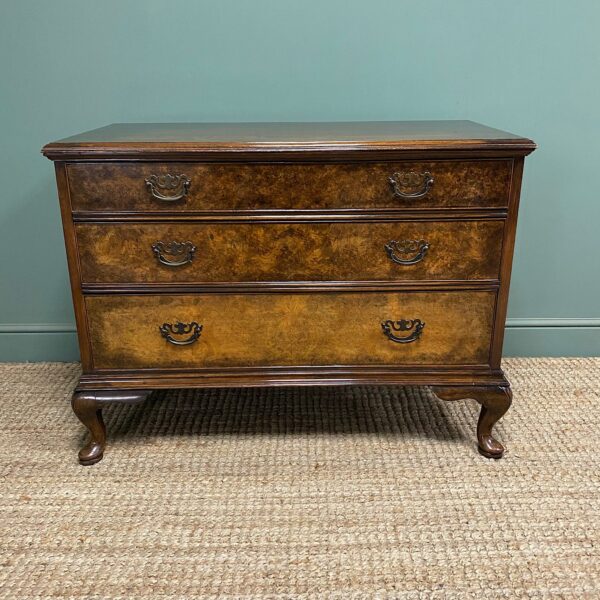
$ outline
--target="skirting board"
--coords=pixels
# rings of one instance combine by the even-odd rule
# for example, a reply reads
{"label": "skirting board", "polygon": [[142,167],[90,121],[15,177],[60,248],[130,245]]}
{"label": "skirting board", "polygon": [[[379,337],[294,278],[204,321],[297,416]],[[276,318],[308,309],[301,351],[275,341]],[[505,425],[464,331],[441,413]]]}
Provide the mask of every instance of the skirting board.
{"label": "skirting board", "polygon": [[[600,356],[600,318],[581,319],[521,318],[522,319],[508,319],[504,347],[504,356]],[[70,324],[0,324],[0,362],[76,361],[80,360],[74,326]]]}
{"label": "skirting board", "polygon": [[555,357],[564,356],[600,356],[600,319],[594,318],[581,319],[527,318],[507,319],[503,356]]}

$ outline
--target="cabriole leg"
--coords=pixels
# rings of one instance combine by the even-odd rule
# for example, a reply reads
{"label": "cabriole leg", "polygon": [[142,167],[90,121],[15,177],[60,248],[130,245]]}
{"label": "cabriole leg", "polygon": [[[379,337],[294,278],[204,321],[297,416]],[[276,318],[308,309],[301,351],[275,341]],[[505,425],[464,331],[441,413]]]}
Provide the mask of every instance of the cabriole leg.
{"label": "cabriole leg", "polygon": [[477,428],[478,450],[484,457],[498,459],[502,457],[505,450],[504,446],[493,437],[492,432],[493,427],[508,410],[512,401],[512,393],[508,384],[504,386],[452,387],[434,387],[434,391],[439,398],[453,401],[468,398],[474,399],[482,405]]}
{"label": "cabriole leg", "polygon": [[102,415],[103,406],[111,402],[121,402],[133,404],[141,402],[149,395],[151,391],[137,390],[122,392],[115,391],[95,392],[76,391],[72,398],[72,407],[75,414],[88,430],[91,436],[90,441],[78,453],[80,465],[93,465],[102,459],[106,443],[106,429]]}

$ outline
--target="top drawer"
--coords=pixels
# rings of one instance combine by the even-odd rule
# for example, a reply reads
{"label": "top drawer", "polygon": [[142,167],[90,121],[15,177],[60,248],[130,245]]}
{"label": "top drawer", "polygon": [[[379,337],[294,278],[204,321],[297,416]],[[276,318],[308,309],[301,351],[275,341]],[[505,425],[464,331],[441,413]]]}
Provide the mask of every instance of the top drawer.
{"label": "top drawer", "polygon": [[418,161],[371,163],[319,164],[161,163],[148,162],[74,163],[68,165],[68,177],[73,211],[158,212],[287,210],[453,208],[502,208],[507,206],[512,167],[512,160],[448,161]]}

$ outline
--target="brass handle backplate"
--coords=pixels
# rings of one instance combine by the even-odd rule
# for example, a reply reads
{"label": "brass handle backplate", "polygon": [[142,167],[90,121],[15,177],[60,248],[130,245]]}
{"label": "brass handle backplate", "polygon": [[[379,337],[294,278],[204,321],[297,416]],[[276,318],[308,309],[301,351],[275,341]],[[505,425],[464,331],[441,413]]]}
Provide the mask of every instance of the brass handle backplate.
{"label": "brass handle backplate", "polygon": [[[144,181],[146,186],[154,198],[161,201],[174,202],[181,200],[186,197],[192,181],[184,174],[176,175],[166,174],[164,175],[152,175]],[[167,195],[163,192],[173,192]]]}
{"label": "brass handle backplate", "polygon": [[434,179],[430,172],[417,173],[413,171],[407,172],[397,172],[389,177],[389,181],[392,186],[393,190],[395,196],[406,199],[418,199],[424,197],[430,190],[433,184]]}
{"label": "brass handle backplate", "polygon": [[159,263],[169,267],[176,267],[185,265],[192,262],[196,251],[196,247],[191,241],[181,242],[174,241],[167,243],[157,240],[151,247]]}
{"label": "brass handle backplate", "polygon": [[405,240],[397,241],[393,240],[384,246],[389,258],[395,263],[402,265],[412,265],[417,263],[424,259],[430,247],[429,243],[424,240]]}
{"label": "brass handle backplate", "polygon": [[[169,323],[165,323],[158,328],[162,336],[170,343],[174,345],[181,346],[191,345],[199,339],[203,328],[203,326],[194,321],[187,323],[177,322],[173,324]],[[179,336],[186,336],[189,335],[186,339]]]}
{"label": "brass handle backplate", "polygon": [[[381,324],[385,336],[393,342],[402,344],[416,341],[421,335],[425,326],[425,323],[418,319],[412,320],[401,320],[397,321],[387,320]],[[396,336],[393,332],[407,332],[411,332],[408,336],[402,337]]]}

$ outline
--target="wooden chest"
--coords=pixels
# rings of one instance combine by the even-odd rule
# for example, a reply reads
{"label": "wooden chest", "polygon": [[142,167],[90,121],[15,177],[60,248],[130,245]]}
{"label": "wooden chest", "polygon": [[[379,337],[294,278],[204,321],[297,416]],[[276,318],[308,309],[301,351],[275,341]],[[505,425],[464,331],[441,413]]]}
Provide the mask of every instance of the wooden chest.
{"label": "wooden chest", "polygon": [[490,430],[511,404],[511,392],[500,365],[523,161],[535,147],[533,141],[466,121],[430,122],[187,124],[117,124],[49,144],[42,151],[55,163],[83,371],[73,398],[73,409],[92,435],[78,456],[82,464],[93,464],[102,458],[106,437],[101,411],[105,402],[141,402],[153,389],[171,387],[361,384],[432,385],[442,399],[474,398],[483,405],[477,431],[479,450],[486,456],[499,459],[504,450]]}

